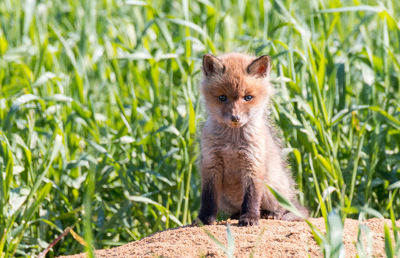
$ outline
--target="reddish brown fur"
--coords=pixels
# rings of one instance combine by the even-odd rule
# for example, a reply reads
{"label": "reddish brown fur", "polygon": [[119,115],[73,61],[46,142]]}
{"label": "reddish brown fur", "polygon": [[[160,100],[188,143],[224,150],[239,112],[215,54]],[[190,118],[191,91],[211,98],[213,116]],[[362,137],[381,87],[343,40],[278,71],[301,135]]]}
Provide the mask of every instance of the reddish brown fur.
{"label": "reddish brown fur", "polygon": [[[201,164],[202,186],[202,202],[199,219],[208,224],[215,220],[218,209],[230,215],[239,214],[239,225],[250,225],[257,224],[260,216],[260,210],[273,217],[291,220],[298,218],[283,209],[265,186],[266,183],[277,190],[296,205],[307,216],[307,210],[297,204],[294,182],[281,157],[281,150],[266,119],[266,109],[269,98],[272,94],[272,88],[268,82],[270,63],[268,56],[257,58],[244,54],[232,53],[216,57],[206,54],[203,59],[203,79],[201,88],[208,114],[208,118],[202,130],[201,145],[202,149]],[[247,101],[243,98],[248,95],[253,96],[251,100]],[[226,102],[219,99],[220,95],[226,96]]]}

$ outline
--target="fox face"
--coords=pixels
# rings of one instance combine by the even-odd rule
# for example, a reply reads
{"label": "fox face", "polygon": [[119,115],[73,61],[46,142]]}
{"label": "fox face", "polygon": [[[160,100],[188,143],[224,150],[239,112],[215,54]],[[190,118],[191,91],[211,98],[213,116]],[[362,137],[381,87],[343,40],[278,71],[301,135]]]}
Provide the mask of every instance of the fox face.
{"label": "fox face", "polygon": [[268,56],[263,56],[256,58],[247,55],[239,54],[230,54],[225,56],[217,57],[206,53],[203,58],[203,78],[201,91],[202,91],[209,116],[213,119],[232,128],[239,128],[245,125],[253,118],[258,117],[264,114],[265,106],[271,91],[268,85],[268,79],[270,64],[270,60]]}

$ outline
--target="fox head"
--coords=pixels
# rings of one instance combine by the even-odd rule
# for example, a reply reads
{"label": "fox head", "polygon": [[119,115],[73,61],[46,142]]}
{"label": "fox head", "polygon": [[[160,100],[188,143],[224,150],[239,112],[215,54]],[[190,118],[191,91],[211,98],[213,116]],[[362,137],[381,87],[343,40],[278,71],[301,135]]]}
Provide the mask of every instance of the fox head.
{"label": "fox head", "polygon": [[246,124],[251,120],[264,114],[265,107],[272,90],[269,85],[268,80],[270,68],[270,59],[268,56],[254,57],[244,54],[232,53],[217,57],[210,54],[203,55],[203,78],[201,86],[201,91],[204,97],[208,113],[213,119],[232,128],[239,128]]}

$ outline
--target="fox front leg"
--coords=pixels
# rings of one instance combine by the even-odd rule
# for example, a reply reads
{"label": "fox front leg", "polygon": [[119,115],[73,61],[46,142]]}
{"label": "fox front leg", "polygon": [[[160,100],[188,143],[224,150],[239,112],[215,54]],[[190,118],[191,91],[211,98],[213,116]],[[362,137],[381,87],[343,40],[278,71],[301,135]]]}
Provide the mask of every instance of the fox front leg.
{"label": "fox front leg", "polygon": [[201,173],[202,179],[202,183],[201,206],[200,211],[198,217],[203,224],[209,225],[213,223],[216,219],[218,211],[218,204],[221,190],[222,186],[222,176],[223,171],[222,162],[218,159],[213,159],[210,165],[206,163],[202,165]]}
{"label": "fox front leg", "polygon": [[201,203],[200,213],[199,213],[198,217],[201,221],[204,224],[209,225],[216,221],[216,218],[218,210],[218,196],[217,192],[215,188],[215,183],[211,181],[210,181],[202,186]]}
{"label": "fox front leg", "polygon": [[239,226],[250,226],[259,224],[260,214],[260,209],[262,193],[261,187],[262,187],[260,183],[257,183],[258,180],[254,179],[249,179],[245,187],[245,192],[241,208],[241,214],[239,218]]}

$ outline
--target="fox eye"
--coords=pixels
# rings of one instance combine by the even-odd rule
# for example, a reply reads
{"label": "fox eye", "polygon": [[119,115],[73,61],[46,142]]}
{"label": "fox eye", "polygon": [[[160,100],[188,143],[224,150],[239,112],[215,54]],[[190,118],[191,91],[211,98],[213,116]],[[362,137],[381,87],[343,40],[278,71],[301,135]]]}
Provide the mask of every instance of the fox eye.
{"label": "fox eye", "polygon": [[222,102],[225,102],[227,99],[226,95],[221,95],[219,97],[218,95],[218,99]]}
{"label": "fox eye", "polygon": [[245,101],[249,101],[253,99],[253,96],[249,95],[246,95],[244,98]]}

